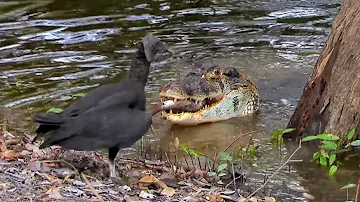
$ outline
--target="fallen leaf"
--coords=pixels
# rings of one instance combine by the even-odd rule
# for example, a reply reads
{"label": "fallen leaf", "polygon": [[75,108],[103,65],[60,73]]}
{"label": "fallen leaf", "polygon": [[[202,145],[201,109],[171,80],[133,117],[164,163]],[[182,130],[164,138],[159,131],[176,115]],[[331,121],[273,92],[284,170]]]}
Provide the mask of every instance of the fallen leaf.
{"label": "fallen leaf", "polygon": [[58,167],[58,164],[56,163],[47,163],[43,162],[42,164],[48,167]]}
{"label": "fallen leaf", "polygon": [[167,187],[161,191],[161,195],[164,195],[170,197],[174,195],[175,193],[175,189],[174,189],[170,187]]}
{"label": "fallen leaf", "polygon": [[22,154],[17,152],[13,150],[5,150],[7,151],[0,152],[0,156],[1,156],[8,160],[14,160],[18,158],[22,157]]}
{"label": "fallen leaf", "polygon": [[144,183],[151,184],[155,182],[156,178],[152,175],[148,175],[143,177],[139,180],[140,183]]}
{"label": "fallen leaf", "polygon": [[57,184],[53,184],[50,188],[46,193],[47,195],[48,193],[48,197],[53,199],[57,199],[59,200],[63,199],[63,198],[59,192],[57,188]]}
{"label": "fallen leaf", "polygon": [[5,145],[14,145],[19,143],[20,141],[20,139],[8,139],[10,140],[5,140]]}
{"label": "fallen leaf", "polygon": [[27,150],[22,150],[20,154],[23,156],[27,156],[31,155],[31,152]]}
{"label": "fallen leaf", "polygon": [[39,156],[41,156],[45,154],[45,152],[40,150],[36,145],[30,143],[26,143],[28,144],[25,144],[25,148],[30,151],[34,153]]}

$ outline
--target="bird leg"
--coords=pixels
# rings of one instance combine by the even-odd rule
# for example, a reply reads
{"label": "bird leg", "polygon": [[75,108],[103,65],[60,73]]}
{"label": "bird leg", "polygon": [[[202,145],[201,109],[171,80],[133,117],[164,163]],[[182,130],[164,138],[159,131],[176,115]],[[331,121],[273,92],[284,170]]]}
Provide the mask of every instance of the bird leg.
{"label": "bird leg", "polygon": [[115,163],[115,158],[119,150],[119,148],[115,147],[111,147],[113,148],[109,148],[109,166],[110,174],[110,178],[113,183],[121,183],[121,179],[119,178],[118,173],[116,170]]}

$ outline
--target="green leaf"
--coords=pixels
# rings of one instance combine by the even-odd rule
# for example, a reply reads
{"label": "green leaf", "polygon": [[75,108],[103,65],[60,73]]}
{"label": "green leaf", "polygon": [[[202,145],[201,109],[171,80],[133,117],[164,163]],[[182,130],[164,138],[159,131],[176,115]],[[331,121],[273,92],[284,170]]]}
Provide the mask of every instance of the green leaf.
{"label": "green leaf", "polygon": [[220,157],[220,160],[227,161],[232,161],[232,159],[231,155],[227,152],[221,152],[219,153]]}
{"label": "green leaf", "polygon": [[332,176],[336,173],[337,169],[337,166],[333,165],[332,165],[329,170],[329,175]]}
{"label": "green leaf", "polygon": [[351,146],[356,146],[354,147],[359,146],[360,146],[360,140],[356,140],[350,143]]}
{"label": "green leaf", "polygon": [[341,188],[341,190],[345,189],[349,189],[357,186],[355,185],[357,184],[350,183],[346,185]]}
{"label": "green leaf", "polygon": [[87,94],[85,93],[77,93],[72,96],[76,97],[83,97]]}
{"label": "green leaf", "polygon": [[329,165],[332,165],[335,161],[336,158],[336,154],[331,154],[329,158]]}
{"label": "green leaf", "polygon": [[319,139],[326,140],[339,140],[340,138],[338,136],[330,134],[321,134],[317,135],[318,140]]}
{"label": "green leaf", "polygon": [[350,140],[351,140],[355,134],[355,129],[351,129],[348,134],[347,136],[349,141]]}
{"label": "green leaf", "polygon": [[57,100],[64,101],[72,99],[72,96],[71,96],[65,95],[67,96],[62,96]]}
{"label": "green leaf", "polygon": [[315,161],[319,159],[321,154],[319,153],[321,152],[315,152],[313,155],[313,161]]}
{"label": "green leaf", "polygon": [[226,163],[222,163],[224,164],[220,164],[217,169],[217,173],[218,173],[227,168],[228,164]]}
{"label": "green leaf", "polygon": [[304,137],[302,140],[302,142],[310,141],[316,139],[318,139],[317,136],[306,136],[308,137]]}
{"label": "green leaf", "polygon": [[295,130],[295,128],[286,128],[288,129],[285,129],[281,132],[284,134],[285,133],[287,133],[291,132]]}
{"label": "green leaf", "polygon": [[189,147],[186,145],[181,145],[181,147],[183,150],[184,151],[189,154]]}
{"label": "green leaf", "polygon": [[322,141],[322,145],[321,147],[326,150],[337,150],[338,148],[337,149],[337,144],[335,142],[324,140],[326,141]]}
{"label": "green leaf", "polygon": [[59,108],[49,108],[51,109],[47,110],[47,113],[60,113],[64,110],[63,109]]}
{"label": "green leaf", "polygon": [[320,157],[320,164],[325,167],[327,166],[327,160],[322,154]]}

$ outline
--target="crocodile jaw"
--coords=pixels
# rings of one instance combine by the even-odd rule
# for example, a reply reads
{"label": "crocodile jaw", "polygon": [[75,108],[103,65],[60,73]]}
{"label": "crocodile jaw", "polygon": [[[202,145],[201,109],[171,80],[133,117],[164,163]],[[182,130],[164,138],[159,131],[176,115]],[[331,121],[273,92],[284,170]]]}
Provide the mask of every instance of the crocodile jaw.
{"label": "crocodile jaw", "polygon": [[162,117],[172,123],[180,125],[197,125],[202,123],[215,122],[221,121],[240,116],[251,114],[257,111],[259,107],[259,100],[258,96],[246,94],[239,90],[233,90],[228,93],[221,99],[217,102],[205,108],[195,112],[184,112],[177,114],[167,113],[164,111],[162,111]]}

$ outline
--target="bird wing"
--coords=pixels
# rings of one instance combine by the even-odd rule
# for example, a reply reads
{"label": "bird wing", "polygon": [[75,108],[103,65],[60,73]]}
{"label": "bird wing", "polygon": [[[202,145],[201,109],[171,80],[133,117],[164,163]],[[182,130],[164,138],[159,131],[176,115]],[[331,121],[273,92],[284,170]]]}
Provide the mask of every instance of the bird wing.
{"label": "bird wing", "polygon": [[81,150],[92,150],[104,147],[105,148],[119,144],[120,146],[126,142],[132,140],[131,135],[135,139],[142,136],[147,131],[151,124],[151,115],[142,110],[131,107],[135,106],[139,99],[145,98],[134,91],[121,91],[103,100],[98,104],[77,117],[67,121],[46,140],[40,147],[43,148],[52,145],[60,145],[66,148]]}

